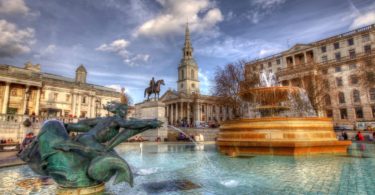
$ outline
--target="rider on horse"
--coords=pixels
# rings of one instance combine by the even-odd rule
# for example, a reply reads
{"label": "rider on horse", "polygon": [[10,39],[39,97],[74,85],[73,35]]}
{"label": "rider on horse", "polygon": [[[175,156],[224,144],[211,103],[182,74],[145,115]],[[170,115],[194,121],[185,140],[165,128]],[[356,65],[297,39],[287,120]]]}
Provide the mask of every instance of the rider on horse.
{"label": "rider on horse", "polygon": [[151,80],[150,81],[150,85],[149,83],[151,90],[151,92],[155,92],[155,81],[153,76]]}

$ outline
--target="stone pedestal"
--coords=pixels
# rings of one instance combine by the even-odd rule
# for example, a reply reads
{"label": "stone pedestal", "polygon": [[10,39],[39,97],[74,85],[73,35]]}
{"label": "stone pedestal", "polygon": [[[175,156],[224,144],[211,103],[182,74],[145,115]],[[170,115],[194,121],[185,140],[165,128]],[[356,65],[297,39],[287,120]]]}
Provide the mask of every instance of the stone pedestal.
{"label": "stone pedestal", "polygon": [[155,101],[151,100],[149,101],[145,101],[141,103],[136,104],[135,107],[135,118],[142,119],[157,119],[163,122],[163,126],[161,128],[149,130],[138,135],[140,135],[144,139],[146,139],[150,141],[155,141],[157,137],[161,137],[160,138],[162,142],[165,138],[167,138],[168,131],[167,126],[167,120],[165,116],[165,104],[160,101]]}

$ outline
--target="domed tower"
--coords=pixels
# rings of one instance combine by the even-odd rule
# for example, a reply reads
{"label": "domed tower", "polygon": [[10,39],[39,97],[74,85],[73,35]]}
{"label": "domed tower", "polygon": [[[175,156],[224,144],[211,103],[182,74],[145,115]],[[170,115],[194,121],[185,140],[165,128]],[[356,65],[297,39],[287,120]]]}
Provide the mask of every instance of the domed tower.
{"label": "domed tower", "polygon": [[184,46],[182,50],[183,52],[183,56],[180,62],[178,69],[178,76],[177,87],[179,92],[184,92],[187,94],[195,93],[199,93],[200,91],[199,81],[198,76],[198,66],[194,58],[193,57],[193,48],[191,43],[189,30],[188,23],[186,26],[185,39],[185,41]]}
{"label": "domed tower", "polygon": [[76,75],[75,79],[77,83],[86,83],[87,72],[85,67],[81,64],[76,70]]}

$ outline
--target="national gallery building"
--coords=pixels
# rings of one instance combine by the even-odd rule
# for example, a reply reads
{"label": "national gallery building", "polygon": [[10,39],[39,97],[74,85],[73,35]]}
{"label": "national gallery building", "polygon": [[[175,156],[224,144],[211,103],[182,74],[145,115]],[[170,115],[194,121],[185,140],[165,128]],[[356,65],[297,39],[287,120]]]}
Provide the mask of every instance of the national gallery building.
{"label": "national gallery building", "polygon": [[0,111],[2,116],[17,115],[33,115],[47,118],[50,117],[71,117],[71,118],[104,116],[108,114],[106,110],[103,109],[103,105],[110,101],[119,101],[121,94],[114,89],[92,84],[86,83],[87,72],[84,66],[80,65],[76,70],[76,75],[74,79],[48,73],[41,72],[39,64],[34,65],[29,62],[22,68],[10,65],[0,64]]}
{"label": "national gallery building", "polygon": [[[280,83],[285,86],[297,86],[307,89],[312,86],[316,86],[315,93],[323,93],[321,99],[323,106],[318,111],[319,115],[333,118],[334,123],[338,125],[352,127],[358,122],[364,121],[375,122],[375,87],[373,83],[366,86],[361,83],[365,76],[360,72],[367,71],[373,72],[374,69],[365,70],[369,67],[375,68],[375,24],[365,27],[307,44],[298,44],[287,50],[274,55],[247,63],[246,68],[247,72],[255,71],[272,72],[276,74]],[[316,76],[321,79],[316,80]]]}

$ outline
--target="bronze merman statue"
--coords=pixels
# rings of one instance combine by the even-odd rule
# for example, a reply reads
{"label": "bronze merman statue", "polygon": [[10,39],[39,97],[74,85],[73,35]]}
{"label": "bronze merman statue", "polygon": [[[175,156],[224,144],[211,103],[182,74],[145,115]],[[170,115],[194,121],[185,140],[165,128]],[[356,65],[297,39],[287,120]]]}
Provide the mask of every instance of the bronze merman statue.
{"label": "bronze merman statue", "polygon": [[[97,118],[82,120],[77,123],[71,123],[65,124],[56,120],[45,121],[36,139],[30,144],[19,154],[20,158],[26,162],[33,171],[41,175],[52,177],[60,187],[67,188],[82,188],[101,185],[109,180],[112,176],[116,175],[114,183],[128,182],[132,187],[133,183],[133,175],[126,161],[119,156],[113,148],[124,141],[133,136],[149,129],[155,129],[161,126],[162,122],[155,120],[139,120],[135,119],[127,120],[125,118],[127,111],[127,105],[115,102],[111,102],[105,107],[114,115],[109,117]],[[79,134],[74,138],[69,137],[69,132],[78,132]]]}

